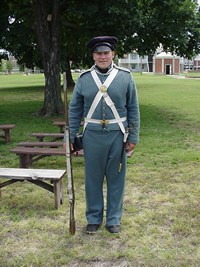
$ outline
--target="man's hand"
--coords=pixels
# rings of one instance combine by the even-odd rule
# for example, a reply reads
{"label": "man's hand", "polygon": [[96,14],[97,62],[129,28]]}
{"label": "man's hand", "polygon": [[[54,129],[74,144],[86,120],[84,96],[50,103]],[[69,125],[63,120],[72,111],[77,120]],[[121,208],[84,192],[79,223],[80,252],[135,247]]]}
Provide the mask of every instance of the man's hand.
{"label": "man's hand", "polygon": [[[74,153],[74,149],[73,144],[70,144],[71,153]],[[66,152],[66,143],[65,144],[64,142],[63,147]]]}
{"label": "man's hand", "polygon": [[127,153],[133,150],[134,150],[134,149],[136,145],[136,144],[130,142],[126,142],[125,149]]}

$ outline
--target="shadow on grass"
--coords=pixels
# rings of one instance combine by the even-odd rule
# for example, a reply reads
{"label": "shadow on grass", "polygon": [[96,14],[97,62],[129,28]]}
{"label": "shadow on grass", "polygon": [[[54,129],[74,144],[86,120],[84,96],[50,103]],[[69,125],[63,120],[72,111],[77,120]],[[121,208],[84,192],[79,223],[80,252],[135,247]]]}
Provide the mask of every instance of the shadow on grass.
{"label": "shadow on grass", "polygon": [[[51,214],[51,217],[54,213],[58,213],[58,210],[55,209],[54,198],[54,194],[43,189],[26,181],[20,181],[11,186],[4,188],[1,201],[1,214],[8,216],[14,221],[19,221],[22,219],[32,217],[39,217]],[[60,210],[63,205],[61,205]],[[64,201],[67,202],[67,200]]]}
{"label": "shadow on grass", "polygon": [[187,119],[187,114],[185,115],[181,114],[178,110],[176,112],[168,109],[167,110],[164,106],[163,108],[151,105],[140,105],[141,121],[141,131],[145,130],[144,135],[146,130],[150,130],[154,131],[157,130],[161,132],[167,129],[170,134],[170,131],[174,129],[177,130],[193,130],[189,127],[193,126],[198,125],[198,122]]}
{"label": "shadow on grass", "polygon": [[3,93],[12,93],[16,94],[23,93],[37,92],[41,92],[42,89],[43,91],[45,87],[43,86],[27,86],[25,87],[17,87],[11,88],[13,87],[7,88],[0,88],[0,92]]}

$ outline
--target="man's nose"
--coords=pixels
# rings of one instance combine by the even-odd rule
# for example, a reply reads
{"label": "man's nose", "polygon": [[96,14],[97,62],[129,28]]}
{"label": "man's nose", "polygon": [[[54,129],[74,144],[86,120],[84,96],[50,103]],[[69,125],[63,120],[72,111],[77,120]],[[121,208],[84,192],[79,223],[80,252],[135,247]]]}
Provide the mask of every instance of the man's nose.
{"label": "man's nose", "polygon": [[103,53],[99,56],[102,58],[103,58],[107,55],[104,53]]}

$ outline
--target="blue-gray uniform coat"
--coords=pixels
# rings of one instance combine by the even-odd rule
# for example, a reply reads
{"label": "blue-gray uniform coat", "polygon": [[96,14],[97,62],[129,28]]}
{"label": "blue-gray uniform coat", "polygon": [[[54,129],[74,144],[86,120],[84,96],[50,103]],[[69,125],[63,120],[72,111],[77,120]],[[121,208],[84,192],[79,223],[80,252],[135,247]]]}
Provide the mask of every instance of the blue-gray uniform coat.
{"label": "blue-gray uniform coat", "polygon": [[[116,225],[120,225],[122,214],[123,197],[124,191],[126,172],[126,153],[121,152],[124,150],[123,139],[123,134],[120,129],[118,123],[110,124],[98,124],[89,122],[84,132],[83,141],[84,150],[85,170],[86,209],[86,217],[89,224],[101,224],[103,220],[104,203],[103,188],[104,177],[106,177],[107,189],[106,226]],[[94,66],[89,70],[80,75],[75,87],[69,107],[69,114],[70,136],[72,144],[80,126],[81,120],[85,118],[99,89],[98,88],[91,74],[91,70],[95,69],[99,78],[103,84],[113,67],[119,70],[116,76],[110,85],[107,91],[110,97],[114,103],[120,117],[128,118],[123,123],[129,133],[127,141],[137,144],[139,140],[140,114],[136,87],[132,76],[129,70],[120,68],[113,63],[111,69],[106,73],[102,73]],[[107,105],[104,99],[102,98],[95,110],[92,116],[93,119],[104,120],[108,120],[115,119],[111,109]],[[119,166],[122,159],[122,168],[119,172]]]}

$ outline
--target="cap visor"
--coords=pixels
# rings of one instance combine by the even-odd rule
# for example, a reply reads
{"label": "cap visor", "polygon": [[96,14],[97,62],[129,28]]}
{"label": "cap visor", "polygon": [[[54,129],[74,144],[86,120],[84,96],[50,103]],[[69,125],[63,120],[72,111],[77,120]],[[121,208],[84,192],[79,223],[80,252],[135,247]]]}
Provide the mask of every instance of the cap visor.
{"label": "cap visor", "polygon": [[97,46],[94,51],[95,52],[103,52],[112,51],[112,49],[110,47],[106,46]]}

